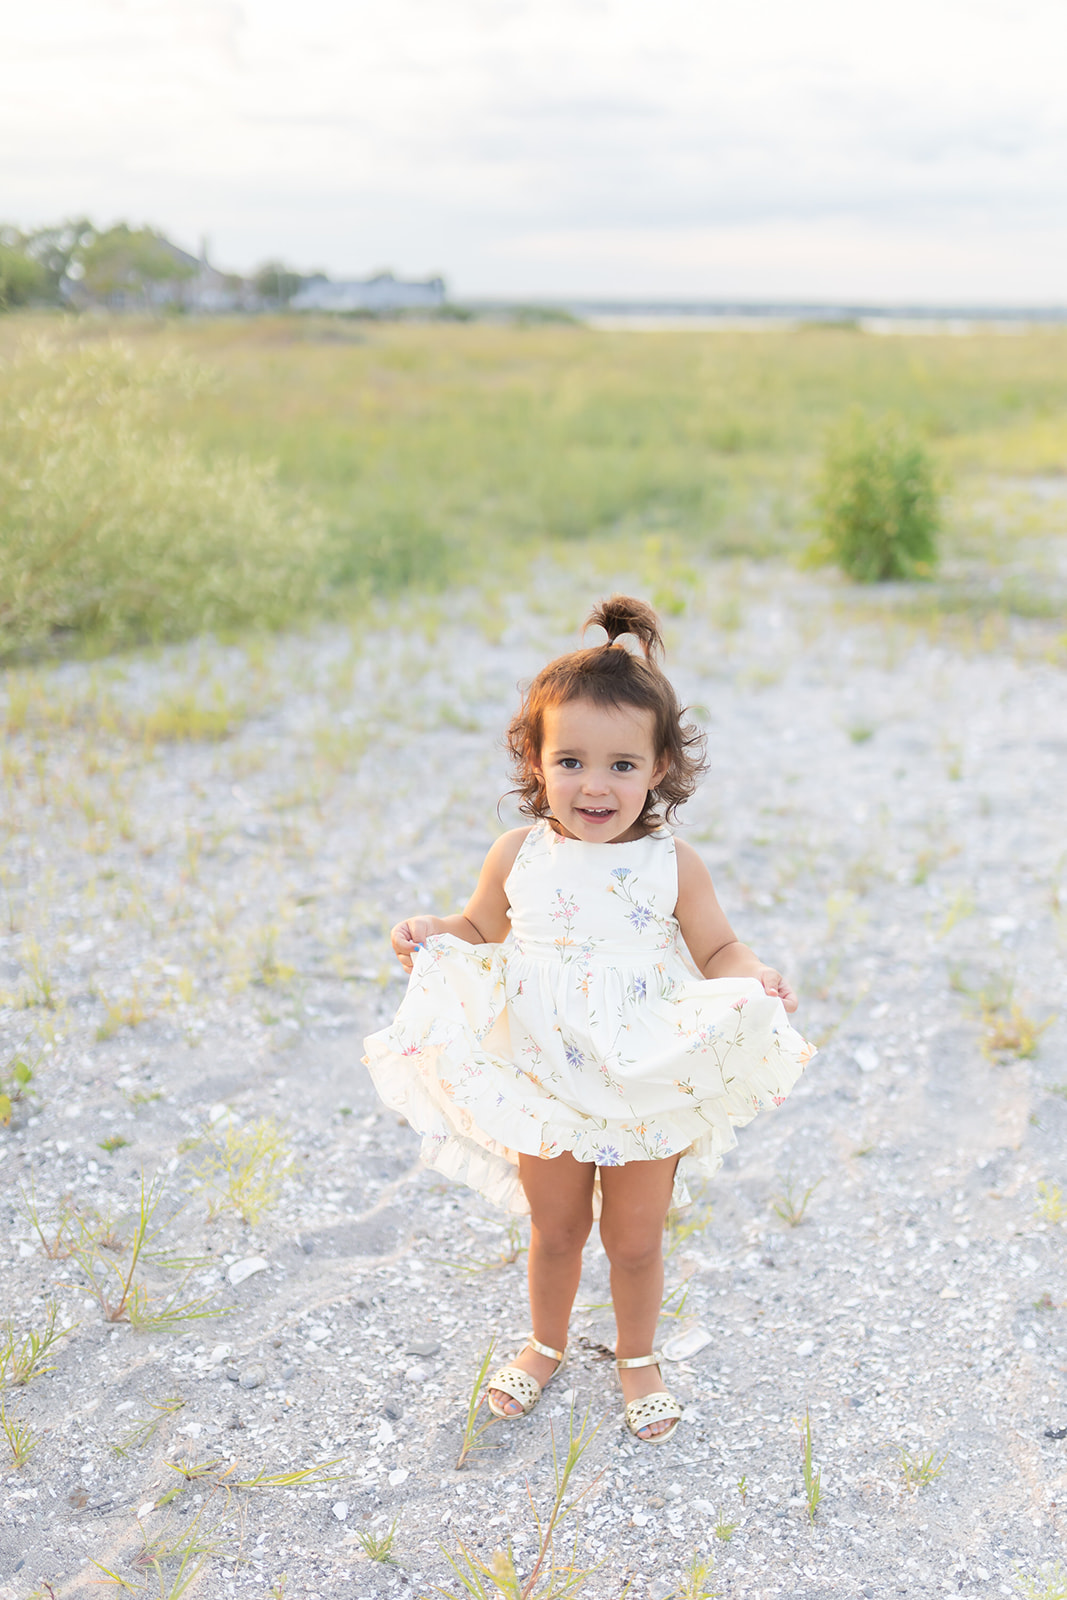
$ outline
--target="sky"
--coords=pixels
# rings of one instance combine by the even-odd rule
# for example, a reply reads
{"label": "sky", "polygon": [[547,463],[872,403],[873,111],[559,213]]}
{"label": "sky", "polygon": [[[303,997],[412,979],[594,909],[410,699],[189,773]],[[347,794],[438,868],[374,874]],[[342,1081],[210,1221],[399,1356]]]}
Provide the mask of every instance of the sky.
{"label": "sky", "polygon": [[568,297],[1027,305],[1067,303],[1067,7],[1062,0],[613,0],[119,0],[0,0],[0,218],[28,228],[72,214],[155,225],[188,248],[205,236],[217,265],[243,271],[270,257],[343,278],[387,267],[406,277],[443,273],[453,297]]}

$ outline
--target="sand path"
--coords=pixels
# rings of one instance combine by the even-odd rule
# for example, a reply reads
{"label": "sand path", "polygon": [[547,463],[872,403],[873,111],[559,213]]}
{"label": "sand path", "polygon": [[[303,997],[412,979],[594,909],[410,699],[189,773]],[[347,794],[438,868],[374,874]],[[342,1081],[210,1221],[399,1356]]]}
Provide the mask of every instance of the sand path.
{"label": "sand path", "polygon": [[[4,1055],[33,1059],[37,1090],[0,1137],[3,1305],[17,1332],[42,1325],[50,1300],[75,1327],[53,1351],[55,1371],[6,1392],[6,1415],[39,1437],[24,1467],[0,1475],[0,1600],[96,1593],[97,1561],[155,1595],[153,1570],[132,1564],[147,1540],[212,1546],[192,1594],[330,1600],[450,1589],[442,1545],[488,1555],[508,1538],[527,1570],[535,1537],[524,1486],[543,1507],[551,1485],[551,1433],[566,1432],[570,1403],[600,1426],[574,1481],[589,1484],[578,1546],[593,1600],[671,1594],[694,1551],[715,1562],[711,1588],[728,1597],[1003,1595],[1067,1546],[1067,1216],[1065,1028],[1067,677],[1042,661],[1040,637],[1017,630],[1014,647],[968,654],[868,615],[843,588],[759,571],[707,569],[670,630],[670,668],[708,728],[713,771],[685,821],[742,936],[793,975],[805,1001],[798,1021],[823,1047],[807,1078],[782,1109],[754,1123],[669,1257],[666,1338],[700,1326],[710,1342],[666,1373],[689,1410],[675,1445],[654,1451],[629,1441],[607,1361],[606,1261],[590,1244],[567,1380],[527,1423],[485,1435],[496,1447],[455,1471],[466,1393],[491,1335],[505,1355],[525,1333],[522,1244],[484,1204],[418,1168],[415,1135],[378,1106],[359,1063],[362,1036],[391,1014],[402,988],[383,933],[405,911],[460,902],[492,834],[504,776],[498,741],[519,679],[572,640],[574,622],[603,581],[540,573],[524,597],[421,612],[420,625],[292,635],[251,652],[209,643],[94,667],[71,664],[10,680],[0,978]],[[143,1333],[104,1320],[74,1259],[49,1260],[23,1214],[31,1182],[43,1225],[70,1202],[91,1234],[110,1207],[121,1236],[143,1174],[165,1176],[166,1247],[199,1258],[184,1292],[232,1314]],[[205,1130],[247,1132],[275,1118],[294,1157],[277,1204],[252,1226],[195,1192]],[[824,1499],[809,1523],[797,1427],[808,1412]],[[237,1490],[236,1482],[331,1461],[332,1482]],[[167,741],[202,710],[214,705],[229,737]],[[367,1560],[359,1539],[396,1523],[393,1566]],[[905,1488],[901,1454],[945,1465],[916,1493]],[[1028,1059],[994,1042],[1051,1017]],[[176,1274],[155,1263],[143,1278],[155,1307]],[[775,1214],[789,1188],[809,1202],[799,1227]],[[264,1265],[233,1285],[236,1264]]]}

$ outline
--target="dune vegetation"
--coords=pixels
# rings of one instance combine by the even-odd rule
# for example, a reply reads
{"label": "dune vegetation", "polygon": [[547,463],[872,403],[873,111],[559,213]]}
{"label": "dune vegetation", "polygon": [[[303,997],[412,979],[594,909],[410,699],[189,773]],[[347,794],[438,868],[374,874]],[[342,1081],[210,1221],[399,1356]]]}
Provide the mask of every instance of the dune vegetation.
{"label": "dune vegetation", "polygon": [[1046,532],[1039,507],[991,512],[989,489],[1067,468],[1067,332],[879,337],[833,326],[784,332],[612,333],[565,325],[355,323],[289,317],[205,321],[72,318],[23,314],[0,323],[0,650],[9,655],[266,627],[347,606],[366,593],[480,581],[579,540],[645,545],[674,563],[719,556],[797,556],[811,545],[818,465],[828,436],[851,409],[898,420],[925,447],[950,498],[943,541],[948,555],[1003,563],[1020,537]]}

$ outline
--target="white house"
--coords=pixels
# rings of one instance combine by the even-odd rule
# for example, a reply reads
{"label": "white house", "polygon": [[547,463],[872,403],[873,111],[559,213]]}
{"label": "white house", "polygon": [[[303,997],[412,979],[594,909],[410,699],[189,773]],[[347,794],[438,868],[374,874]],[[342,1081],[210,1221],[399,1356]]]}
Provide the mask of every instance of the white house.
{"label": "white house", "polygon": [[444,305],[446,297],[444,279],[437,277],[423,281],[406,281],[395,278],[391,272],[378,274],[366,280],[331,281],[323,275],[307,279],[289,303],[291,309],[297,311],[354,312],[387,312],[411,309],[433,309]]}

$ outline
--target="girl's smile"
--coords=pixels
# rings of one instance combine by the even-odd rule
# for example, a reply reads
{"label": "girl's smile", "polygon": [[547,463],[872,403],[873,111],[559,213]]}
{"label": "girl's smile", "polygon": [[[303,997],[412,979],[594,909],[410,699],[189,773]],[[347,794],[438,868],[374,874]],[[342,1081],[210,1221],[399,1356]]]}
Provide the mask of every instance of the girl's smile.
{"label": "girl's smile", "polygon": [[544,739],[539,770],[553,817],[567,836],[588,842],[624,842],[641,837],[645,830],[637,825],[649,793],[665,774],[667,759],[657,758],[654,748],[654,721],[652,712],[624,704],[604,708],[581,699],[546,708],[544,720]]}

